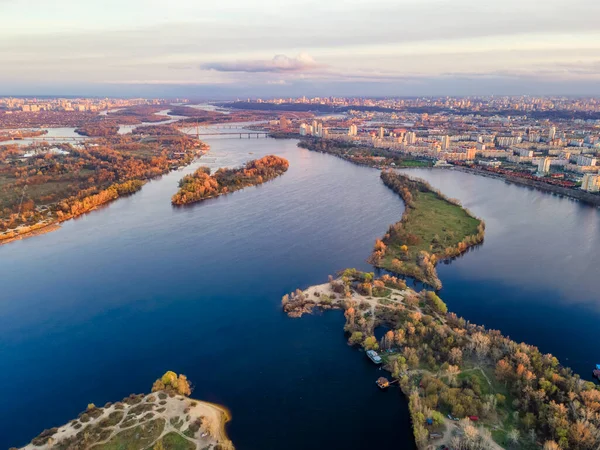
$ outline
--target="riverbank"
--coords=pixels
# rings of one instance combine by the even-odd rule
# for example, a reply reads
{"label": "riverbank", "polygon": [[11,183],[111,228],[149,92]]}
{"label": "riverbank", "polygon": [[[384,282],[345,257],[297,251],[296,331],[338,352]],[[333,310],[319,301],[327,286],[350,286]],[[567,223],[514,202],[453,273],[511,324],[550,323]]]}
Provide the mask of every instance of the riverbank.
{"label": "riverbank", "polygon": [[[76,150],[70,147],[70,151],[60,156],[63,166],[73,165],[73,173],[67,175],[68,179],[57,178],[63,174],[55,175],[56,179],[52,179],[50,175],[40,175],[51,179],[38,180],[33,177],[26,178],[24,187],[20,184],[10,192],[12,200],[7,196],[7,203],[14,211],[19,207],[20,214],[14,213],[0,219],[5,231],[0,231],[0,245],[58,230],[60,223],[81,216],[122,197],[131,195],[141,190],[142,186],[149,181],[186,166],[208,151],[209,146],[199,141],[178,155],[173,154],[156,156],[149,162],[148,157],[141,152],[132,157],[129,153],[132,149],[115,151],[111,148],[103,152],[93,148]],[[55,193],[53,186],[63,186],[69,181],[69,188],[77,182],[81,183],[81,167],[84,163],[95,170],[86,169],[85,182],[90,185],[81,185],[80,189],[75,195],[65,196],[65,191],[60,189]],[[126,178],[121,182],[115,182],[101,189],[95,185],[95,177],[106,177],[109,170],[116,173],[115,178]],[[103,158],[106,151],[112,156],[109,168]],[[53,199],[52,203],[36,204],[49,199]],[[8,177],[5,170],[3,182]],[[35,170],[47,170],[47,166]]]}
{"label": "riverbank", "polygon": [[194,450],[198,448],[233,449],[233,445],[227,436],[224,425],[232,419],[229,411],[223,406],[197,400],[181,395],[161,391],[150,394],[131,395],[116,403],[107,403],[102,409],[90,404],[85,412],[81,413],[78,418],[62,426],[46,430],[25,446],[22,450],[48,450],[52,448],[93,448],[99,450],[111,450],[115,448],[126,448],[132,450],[142,450],[150,448],[161,448],[167,450]]}
{"label": "riverbank", "polygon": [[534,188],[541,191],[554,194],[565,197],[571,198],[592,206],[600,207],[600,195],[587,192],[580,189],[567,188],[553,185],[539,181],[514,176],[502,175],[481,169],[455,165],[448,169],[482,176],[502,180],[522,186]]}
{"label": "riverbank", "polygon": [[[600,417],[593,418],[600,396],[600,390],[592,382],[584,382],[550,355],[543,355],[536,347],[513,341],[496,331],[472,324],[447,311],[446,305],[435,293],[424,291],[418,293],[404,285],[402,281],[386,275],[377,280],[370,274],[347,268],[337,279],[331,277],[329,282],[284,296],[281,306],[289,316],[298,317],[315,309],[343,309],[346,320],[344,330],[349,336],[348,344],[380,352],[384,368],[403,391],[409,403],[415,441],[420,449],[436,447],[444,444],[454,448],[508,448],[516,444],[523,449],[540,449],[543,443],[559,444],[561,448],[585,448],[595,442],[600,431]],[[375,336],[375,329],[381,325],[390,328],[379,341]],[[373,383],[378,375],[373,370]],[[572,407],[576,401],[579,408]]]}
{"label": "riverbank", "polygon": [[[314,151],[330,154],[359,165],[371,167],[379,169],[392,168],[417,168],[432,167],[433,163],[429,160],[413,158],[408,155],[403,155],[397,152],[382,148],[359,146],[351,143],[333,140],[305,138],[298,143],[299,147]],[[295,138],[296,136],[292,134],[281,134],[283,135],[273,136],[281,139],[288,138]]]}
{"label": "riverbank", "polygon": [[14,241],[36,236],[60,229],[60,223],[79,217],[122,197],[132,195],[140,190],[148,180],[131,180],[124,183],[115,184],[104,190],[96,194],[79,199],[69,199],[65,200],[62,209],[57,212],[56,216],[52,219],[36,223],[30,226],[22,226],[16,229],[6,231],[0,234],[0,245],[7,244]]}
{"label": "riverbank", "polygon": [[381,178],[384,184],[401,197],[405,204],[405,210],[400,221],[390,227],[382,239],[377,241],[369,262],[376,266],[401,275],[409,276],[426,283],[438,290],[443,287],[435,269],[436,264],[440,261],[453,258],[465,252],[471,247],[483,243],[485,226],[484,222],[462,207],[458,201],[449,199],[422,180],[415,179],[390,170],[381,172]]}

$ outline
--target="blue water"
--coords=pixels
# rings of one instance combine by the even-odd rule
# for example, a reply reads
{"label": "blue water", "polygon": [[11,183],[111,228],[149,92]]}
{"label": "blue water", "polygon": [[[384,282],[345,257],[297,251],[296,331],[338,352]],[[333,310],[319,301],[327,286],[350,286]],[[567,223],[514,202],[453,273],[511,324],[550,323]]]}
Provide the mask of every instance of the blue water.
{"label": "blue water", "polygon": [[62,424],[73,418],[91,402],[101,405],[133,393],[148,392],[154,380],[167,370],[185,373],[194,384],[194,397],[227,405],[234,417],[227,430],[238,449],[368,448],[413,447],[406,404],[397,388],[381,393],[373,383],[380,374],[364,355],[346,345],[340,311],[292,320],[281,313],[280,296],[293,289],[327,281],[327,275],[349,266],[369,268],[365,262],[374,242],[403,212],[402,202],[379,181],[377,170],[358,167],[332,157],[297,148],[294,141],[232,139],[211,141],[212,150],[203,160],[213,167],[235,165],[271,152],[291,160],[287,174],[261,186],[185,208],[174,209],[169,203],[181,176],[194,170],[198,163],[145,185],[141,192],[65,224],[60,230],[0,247],[0,448],[25,444],[45,428]]}
{"label": "blue water", "polygon": [[438,272],[444,286],[440,294],[451,310],[475,323],[500,330],[514,339],[538,346],[544,353],[552,353],[584,378],[591,380],[593,367],[600,362],[600,347],[597,342],[600,328],[600,298],[598,281],[600,261],[600,209],[587,206],[573,200],[510,184],[503,181],[450,170],[415,169],[406,173],[423,178],[450,197],[458,198],[464,206],[486,221],[486,231],[484,244],[448,265],[438,265]]}
{"label": "blue water", "polygon": [[[397,196],[382,185],[377,171],[297,148],[294,141],[255,139],[213,140],[203,163],[214,167],[235,165],[271,152],[290,159],[290,171],[272,182],[187,208],[173,209],[169,202],[179,179],[199,164],[149,183],[138,193],[64,225],[59,231],[0,247],[0,448],[26,443],[43,429],[67,422],[91,402],[100,405],[135,392],[148,392],[153,380],[167,370],[183,371],[195,384],[194,397],[227,405],[234,416],[227,430],[239,449],[302,448],[413,448],[406,404],[397,388],[381,393],[373,383],[380,373],[360,352],[347,346],[342,330],[343,316],[338,311],[291,320],[280,312],[280,297],[290,290],[326,281],[327,275],[348,266],[364,268],[374,240],[402,215],[403,207]],[[596,291],[600,242],[600,211],[569,200],[495,180],[452,171],[412,169],[409,173],[426,179],[487,221],[485,243],[449,264],[437,266],[444,285],[441,294],[451,310],[476,323],[499,329],[515,339],[535,344],[588,378],[600,355],[595,336],[600,320],[600,299]]]}

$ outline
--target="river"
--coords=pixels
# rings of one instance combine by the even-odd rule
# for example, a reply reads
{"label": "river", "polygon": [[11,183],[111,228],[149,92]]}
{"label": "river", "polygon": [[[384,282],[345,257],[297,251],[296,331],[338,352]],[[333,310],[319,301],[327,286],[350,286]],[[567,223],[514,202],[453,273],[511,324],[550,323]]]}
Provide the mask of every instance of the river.
{"label": "river", "polygon": [[552,353],[586,379],[592,379],[591,373],[596,363],[600,363],[600,349],[597,344],[600,325],[600,299],[598,279],[600,262],[600,209],[584,205],[574,200],[489,178],[446,169],[412,169],[403,172],[424,179],[450,197],[459,199],[463,205],[486,222],[485,243],[449,264],[438,265],[438,272],[444,286],[440,294],[451,310],[475,323],[499,330],[517,340],[538,346],[543,352]]}
{"label": "river", "polygon": [[227,430],[238,449],[381,448],[402,444],[413,447],[407,405],[397,387],[381,393],[374,383],[381,373],[363,354],[347,346],[342,329],[344,318],[339,311],[292,320],[281,312],[280,297],[293,289],[327,281],[327,275],[351,265],[364,268],[373,243],[403,212],[402,202],[379,181],[376,171],[296,147],[296,141],[265,139],[220,139],[207,140],[212,148],[202,163],[212,167],[235,166],[246,160],[273,153],[290,160],[288,173],[263,185],[189,207],[173,208],[169,202],[180,178],[195,169],[200,162],[146,184],[140,192],[63,225],[60,230],[0,247],[0,399],[0,449],[24,444],[43,430],[75,418],[90,402],[101,405],[133,393],[148,392],[154,380],[167,370],[185,373],[195,386],[193,397],[227,405],[234,417]]}
{"label": "river", "polygon": [[[186,374],[195,385],[193,396],[229,406],[234,418],[227,430],[238,449],[303,448],[413,448],[406,403],[396,387],[381,393],[373,383],[380,373],[362,354],[346,345],[342,329],[343,317],[338,311],[291,320],[280,312],[280,298],[286,291],[326,281],[327,275],[348,266],[364,268],[373,243],[404,211],[399,198],[381,184],[377,170],[352,165],[334,157],[297,148],[293,140],[209,139],[212,149],[201,162],[212,167],[233,166],[271,152],[290,159],[290,171],[272,182],[186,208],[172,208],[169,200],[182,176],[193,171],[199,163],[147,184],[139,193],[63,225],[59,231],[0,247],[1,300],[0,304],[0,448],[23,444],[43,429],[66,422],[92,402],[100,406],[135,392],[148,392],[153,380],[169,369]],[[588,379],[593,364],[600,361],[595,335],[600,321],[600,301],[596,292],[600,242],[600,211],[576,202],[497,180],[449,170],[414,169],[407,172],[425,179],[487,221],[485,243],[447,265],[437,266],[444,285],[441,295],[453,312],[551,352]]]}

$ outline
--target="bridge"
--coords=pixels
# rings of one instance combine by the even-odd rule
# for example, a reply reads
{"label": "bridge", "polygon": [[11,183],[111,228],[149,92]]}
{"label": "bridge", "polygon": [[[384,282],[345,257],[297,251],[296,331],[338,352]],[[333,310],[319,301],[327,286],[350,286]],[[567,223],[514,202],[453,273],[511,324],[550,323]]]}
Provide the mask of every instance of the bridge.
{"label": "bridge", "polygon": [[[185,134],[194,136],[199,139],[203,137],[223,136],[230,137],[236,137],[240,139],[245,138],[269,138],[269,132],[260,131],[226,132],[220,132],[204,131],[189,133],[183,131]],[[47,137],[41,136],[16,140],[28,140],[32,142],[80,142],[90,139],[104,138],[104,136],[99,137],[81,136],[49,136]],[[139,135],[140,137],[145,138],[152,137],[158,140],[166,138],[177,138],[182,136],[180,135]],[[106,138],[116,137],[114,136],[106,136]]]}

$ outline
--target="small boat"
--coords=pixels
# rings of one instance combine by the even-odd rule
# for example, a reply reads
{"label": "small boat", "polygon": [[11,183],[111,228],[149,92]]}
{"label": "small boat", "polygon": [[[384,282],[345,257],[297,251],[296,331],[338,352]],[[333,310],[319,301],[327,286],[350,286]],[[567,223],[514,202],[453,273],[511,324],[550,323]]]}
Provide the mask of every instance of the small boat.
{"label": "small boat", "polygon": [[384,377],[381,377],[376,380],[376,382],[377,386],[381,389],[383,390],[389,387],[390,385],[390,383],[388,379]]}
{"label": "small boat", "polygon": [[600,370],[600,364],[596,364],[596,370]]}
{"label": "small boat", "polygon": [[382,362],[382,360],[380,356],[373,350],[368,350],[366,353],[369,358],[373,362],[376,364],[381,364]]}

